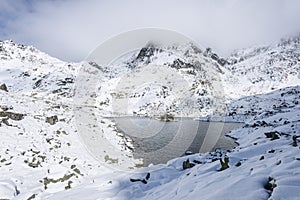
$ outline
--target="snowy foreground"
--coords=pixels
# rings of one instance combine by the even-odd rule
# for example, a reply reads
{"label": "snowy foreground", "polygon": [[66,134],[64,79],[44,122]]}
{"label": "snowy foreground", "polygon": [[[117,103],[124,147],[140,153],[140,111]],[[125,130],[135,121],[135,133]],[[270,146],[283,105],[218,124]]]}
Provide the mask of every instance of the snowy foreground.
{"label": "snowy foreground", "polygon": [[[126,171],[114,170],[113,162],[111,168],[94,158],[88,151],[78,134],[74,113],[83,105],[74,105],[73,98],[76,77],[80,63],[66,63],[51,57],[34,48],[15,44],[9,41],[1,42],[0,53],[0,199],[206,199],[300,199],[300,69],[299,60],[300,50],[299,37],[292,40],[285,40],[275,47],[254,48],[238,52],[228,59],[228,64],[219,65],[219,60],[209,52],[197,54],[191,51],[190,60],[197,56],[204,62],[212,64],[219,69],[212,72],[222,71],[221,77],[224,82],[227,103],[226,120],[246,122],[242,128],[232,131],[229,135],[237,139],[239,146],[228,152],[220,150],[203,154],[196,154],[171,160],[166,164],[157,165]],[[94,126],[86,125],[88,131],[95,129],[103,130],[103,134],[122,152],[122,156],[128,156],[127,162],[119,159],[117,165],[139,165],[138,161],[130,159],[131,149],[130,140],[117,131],[111,120],[100,118],[99,122]],[[163,62],[169,62],[170,66],[186,79],[191,81],[191,98],[203,105],[209,101],[210,87],[199,83],[201,72],[185,63],[186,67],[180,69],[172,59],[168,60]],[[160,88],[155,88],[147,94],[144,90],[136,92],[137,102],[142,102],[139,107],[132,110],[138,114],[152,115],[148,110],[153,110],[158,103],[170,108],[175,116],[178,108],[173,96],[164,90],[163,97],[158,95],[153,103],[148,108],[139,93],[152,96],[157,89],[160,93]],[[102,94],[97,100],[100,105],[87,107],[105,115],[110,115],[109,91],[122,69],[120,65],[103,76],[103,84],[108,87],[98,91]],[[160,57],[153,52],[147,59],[153,62],[159,62],[153,58]],[[204,118],[211,110],[205,110],[195,114]],[[103,162],[114,161],[109,158]]]}
{"label": "snowy foreground", "polygon": [[[260,96],[261,100],[265,100],[266,104],[259,100],[256,106],[269,106],[268,100],[276,99],[280,103],[276,104],[277,111],[272,109],[273,113],[263,112],[255,119],[248,120],[244,127],[231,132],[230,136],[235,137],[240,145],[231,152],[217,152],[188,156],[172,160],[165,165],[152,166],[137,170],[133,173],[112,172],[104,175],[94,176],[85,179],[81,185],[77,186],[70,190],[43,196],[52,199],[60,199],[69,197],[81,199],[187,199],[293,199],[299,199],[300,193],[300,141],[293,140],[293,136],[300,136],[300,104],[298,103],[300,98],[300,87],[291,88],[271,94]],[[229,156],[229,168],[219,171],[222,168],[218,158],[224,158],[224,156]],[[188,159],[196,165],[192,168],[183,170],[183,162]],[[149,171],[150,177],[145,184],[141,182],[131,182],[130,179],[144,179]]]}

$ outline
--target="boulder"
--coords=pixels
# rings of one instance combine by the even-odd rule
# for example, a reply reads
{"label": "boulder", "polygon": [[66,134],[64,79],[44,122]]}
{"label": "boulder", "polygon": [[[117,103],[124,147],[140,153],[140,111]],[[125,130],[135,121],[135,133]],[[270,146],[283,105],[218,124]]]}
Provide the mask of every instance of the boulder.
{"label": "boulder", "polygon": [[0,86],[0,90],[2,90],[8,92],[8,90],[6,84],[1,84]]}
{"label": "boulder", "polygon": [[195,165],[195,164],[190,162],[188,158],[187,160],[183,162],[183,170],[194,167]]}
{"label": "boulder", "polygon": [[51,125],[53,125],[58,122],[58,118],[55,114],[54,116],[46,117],[46,120],[45,121]]}

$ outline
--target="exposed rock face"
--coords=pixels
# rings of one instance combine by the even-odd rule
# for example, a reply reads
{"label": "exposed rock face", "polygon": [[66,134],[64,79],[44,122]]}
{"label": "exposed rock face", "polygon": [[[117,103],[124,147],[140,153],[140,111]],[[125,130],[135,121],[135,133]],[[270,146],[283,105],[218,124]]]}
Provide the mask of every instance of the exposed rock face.
{"label": "exposed rock face", "polygon": [[150,60],[150,57],[154,55],[155,51],[158,51],[158,49],[157,49],[151,44],[148,45],[140,50],[139,54],[138,54],[136,59],[140,61],[144,61],[144,62],[148,63],[150,62],[149,58]]}

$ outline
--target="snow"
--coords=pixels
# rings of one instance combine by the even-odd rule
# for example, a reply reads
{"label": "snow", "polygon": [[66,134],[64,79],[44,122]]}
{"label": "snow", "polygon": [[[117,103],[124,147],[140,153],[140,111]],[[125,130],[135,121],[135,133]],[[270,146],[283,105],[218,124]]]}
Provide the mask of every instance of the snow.
{"label": "snow", "polygon": [[[74,197],[79,193],[89,193],[96,194],[90,198],[93,199],[97,198],[126,199],[197,199],[201,197],[201,199],[240,199],[242,194],[243,199],[265,199],[271,197],[271,199],[298,199],[299,195],[300,171],[300,167],[299,146],[295,147],[291,145],[292,141],[292,135],[300,135],[300,105],[287,110],[283,113],[279,112],[271,116],[262,119],[268,123],[273,122],[271,126],[246,127],[235,130],[230,133],[231,136],[236,137],[240,145],[231,152],[209,153],[188,156],[172,160],[165,165],[150,166],[150,167],[137,170],[133,173],[112,173],[94,177],[95,183],[89,185],[85,185],[84,190],[81,185],[65,193],[58,193],[52,198]],[[214,158],[224,157],[225,153],[230,159],[228,170],[218,171],[221,166],[217,158],[215,161]],[[190,169],[182,170],[182,164],[188,157],[190,161],[197,160],[203,162]],[[130,182],[129,178],[143,178],[148,171],[152,175],[147,184],[139,182]],[[264,188],[268,181],[269,176],[275,179],[276,186],[272,193]],[[281,134],[279,139],[275,140],[271,140],[264,135],[264,132],[277,131]],[[111,180],[114,183],[115,187],[95,187],[96,182],[107,182],[108,186]],[[291,123],[286,124],[279,121],[282,118],[288,119]],[[257,120],[249,120],[247,124],[254,124]],[[297,91],[300,91],[300,87],[296,87]],[[239,161],[241,166],[236,166]],[[272,92],[269,96],[273,96]]]}
{"label": "snow", "polygon": [[[170,55],[163,52],[157,52],[149,58],[151,66],[164,65],[168,72],[173,72],[185,81],[190,92],[187,96],[196,101],[201,100],[204,106],[203,110],[198,108],[199,104],[178,104],[178,98],[170,86],[166,88],[155,85],[144,85],[135,89],[135,97],[129,96],[130,103],[129,116],[135,111],[138,115],[155,115],[149,111],[157,108],[158,103],[162,104],[162,112],[169,108],[174,115],[192,116],[199,120],[230,121],[242,121],[246,125],[229,133],[231,137],[236,138],[239,146],[230,151],[219,150],[205,153],[189,155],[171,160],[166,164],[152,165],[136,169],[137,159],[121,159],[132,154],[131,141],[115,129],[115,124],[104,116],[114,116],[112,103],[113,97],[111,93],[123,77],[130,76],[135,69],[138,77],[144,61],[135,61],[133,56],[126,57],[127,62],[118,62],[100,73],[101,80],[95,85],[96,90],[83,90],[76,101],[74,94],[75,80],[84,63],[65,63],[31,47],[22,46],[9,41],[0,42],[0,84],[5,83],[8,87],[8,92],[0,90],[0,112],[8,112],[25,114],[24,119],[16,120],[0,115],[0,199],[64,199],[225,199],[289,199],[300,199],[300,137],[294,141],[295,136],[300,136],[300,116],[299,41],[295,39],[270,47],[257,47],[239,51],[231,56],[228,60],[239,60],[234,64],[220,66],[209,57],[192,49],[188,46],[180,47],[171,50],[176,51],[176,55]],[[222,101],[226,102],[226,109],[215,111],[207,103],[214,94],[211,86],[202,85],[199,81],[214,82],[203,75],[203,66],[194,62],[195,59],[212,67],[211,76],[222,80],[223,97]],[[120,163],[110,163],[104,160],[105,152],[95,144],[101,144],[103,136],[109,142],[113,150],[122,153],[110,156],[119,159]],[[84,129],[94,134],[88,134],[87,140],[91,143],[84,143],[78,125],[80,119]],[[175,59],[180,59],[184,62],[193,64],[199,68],[188,66],[181,68],[172,67]],[[226,155],[229,159],[229,168],[221,170],[221,161]],[[98,92],[94,101],[80,97],[91,92]],[[46,117],[57,116],[58,121],[52,125],[46,122]],[[183,162],[187,160],[196,166],[183,170]],[[278,138],[268,138],[266,133],[273,133]],[[134,69],[123,67],[129,63],[135,65]],[[146,184],[140,181],[133,182],[129,179],[142,179]],[[152,100],[151,107],[143,106]],[[127,89],[120,88],[119,95]],[[194,75],[186,72],[190,70],[194,71]],[[151,178],[145,179],[149,172]],[[186,105],[191,106],[185,110]]]}

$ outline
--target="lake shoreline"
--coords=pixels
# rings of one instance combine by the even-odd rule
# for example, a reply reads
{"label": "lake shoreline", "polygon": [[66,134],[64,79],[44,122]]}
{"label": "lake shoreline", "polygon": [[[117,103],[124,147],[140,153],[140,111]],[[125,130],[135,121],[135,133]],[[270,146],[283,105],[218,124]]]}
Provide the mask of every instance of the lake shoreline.
{"label": "lake shoreline", "polygon": [[212,122],[203,121],[190,117],[176,117],[173,121],[167,122],[148,117],[134,116],[119,116],[117,117],[110,117],[109,119],[116,124],[118,131],[131,139],[134,148],[133,155],[136,159],[143,159],[144,167],[150,164],[163,164],[174,158],[184,156],[186,151],[190,151],[194,153],[201,153],[214,151],[216,149],[231,150],[239,145],[234,138],[226,136],[231,131],[241,127],[243,123],[229,122],[224,122],[210,121]]}
{"label": "lake shoreline", "polygon": [[239,117],[235,118],[227,116],[223,117],[224,116],[216,116],[198,117],[189,116],[181,117],[176,116],[175,115],[174,120],[162,120],[155,116],[147,116],[129,115],[118,115],[114,116],[110,115],[112,116],[103,116],[103,118],[111,119],[116,118],[142,118],[153,119],[158,121],[167,122],[173,122],[180,121],[177,119],[191,119],[195,121],[208,122],[214,122],[233,123],[245,123],[246,120],[245,117],[237,116]]}

